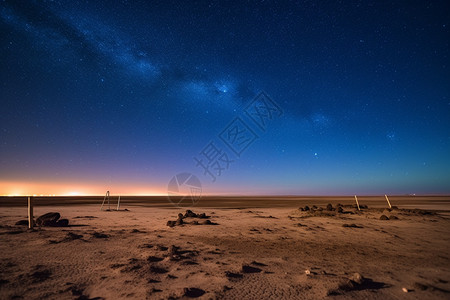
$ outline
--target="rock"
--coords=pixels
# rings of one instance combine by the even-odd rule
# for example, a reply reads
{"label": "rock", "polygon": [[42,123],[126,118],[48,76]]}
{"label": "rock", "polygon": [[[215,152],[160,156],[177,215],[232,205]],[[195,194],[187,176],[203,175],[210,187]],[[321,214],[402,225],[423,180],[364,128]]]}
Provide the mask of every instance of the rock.
{"label": "rock", "polygon": [[407,288],[403,287],[402,290],[403,292],[408,293],[409,291]]}
{"label": "rock", "polygon": [[340,206],[337,208],[337,212],[339,213],[343,213],[343,209],[342,206]]}
{"label": "rock", "polygon": [[310,210],[309,206],[305,206],[304,209],[304,211],[310,211]]}
{"label": "rock", "polygon": [[362,275],[358,273],[354,273],[349,279],[356,283],[360,285],[363,284],[364,280],[363,276]]}
{"label": "rock", "polygon": [[198,214],[198,218],[207,218],[206,214],[204,213],[200,213],[202,214]]}
{"label": "rock", "polygon": [[329,203],[328,205],[327,203],[326,210],[328,211],[332,211],[333,209],[333,207],[331,203]]}
{"label": "rock", "polygon": [[20,220],[16,222],[15,225],[24,226],[28,226],[28,220]]}
{"label": "rock", "polygon": [[68,227],[69,223],[69,220],[67,219],[61,219],[57,221],[56,224],[57,227]]}
{"label": "rock", "polygon": [[41,271],[36,271],[30,275],[33,279],[33,282],[36,283],[44,281],[50,278],[52,274],[53,273],[49,270],[43,270]]}
{"label": "rock", "polygon": [[169,248],[168,253],[169,251],[169,255],[177,255],[179,251],[178,251],[179,249],[180,248],[174,245],[171,245]]}
{"label": "rock", "polygon": [[389,219],[393,220],[397,220],[400,219],[396,216],[390,216]]}
{"label": "rock", "polygon": [[247,265],[243,265],[242,268],[242,272],[245,273],[258,273],[262,271],[260,268],[258,268],[251,266]]}
{"label": "rock", "polygon": [[166,225],[170,227],[174,227],[176,225],[176,221],[169,221],[171,220],[167,221],[167,224]]}
{"label": "rock", "polygon": [[318,211],[323,211],[323,209],[324,208],[320,207],[319,206]]}
{"label": "rock", "polygon": [[205,291],[201,289],[197,288],[184,288],[184,295],[185,297],[194,298],[200,297],[205,294]]}
{"label": "rock", "polygon": [[110,237],[106,234],[101,233],[97,232],[94,232],[93,235],[93,237],[98,238],[104,239]]}
{"label": "rock", "polygon": [[193,218],[197,217],[197,214],[196,214],[190,210],[186,210],[186,212],[184,216],[185,217],[193,217]]}
{"label": "rock", "polygon": [[212,225],[212,222],[210,220],[206,219],[207,220],[203,220],[200,224],[205,225]]}
{"label": "rock", "polygon": [[163,258],[155,256],[149,256],[147,259],[148,262],[158,262],[163,260]]}
{"label": "rock", "polygon": [[57,221],[59,220],[60,216],[61,215],[57,212],[49,212],[37,218],[36,223],[37,226],[57,226]]}
{"label": "rock", "polygon": [[243,275],[239,273],[235,273],[228,271],[225,272],[226,277],[231,278],[242,278],[243,276]]}
{"label": "rock", "polygon": [[65,239],[68,240],[73,240],[80,239],[84,236],[82,235],[80,235],[70,232],[68,233],[67,234],[67,235]]}
{"label": "rock", "polygon": [[150,272],[156,274],[164,274],[168,272],[168,270],[164,268],[152,265],[151,265],[149,269]]}
{"label": "rock", "polygon": [[349,279],[343,281],[338,284],[338,290],[346,291],[350,291],[356,289],[357,285],[355,282]]}
{"label": "rock", "polygon": [[175,225],[182,225],[183,224],[183,220],[184,219],[180,218],[175,221]]}
{"label": "rock", "polygon": [[184,217],[182,213],[179,213],[178,215],[178,219],[183,219]]}
{"label": "rock", "polygon": [[342,227],[359,228],[364,228],[361,226],[357,225],[353,223],[351,224],[343,224]]}
{"label": "rock", "polygon": [[389,220],[389,218],[385,215],[381,215],[379,219],[382,220]]}
{"label": "rock", "polygon": [[419,282],[415,282],[413,285],[413,286],[415,289],[423,291],[428,289],[428,286],[420,283]]}

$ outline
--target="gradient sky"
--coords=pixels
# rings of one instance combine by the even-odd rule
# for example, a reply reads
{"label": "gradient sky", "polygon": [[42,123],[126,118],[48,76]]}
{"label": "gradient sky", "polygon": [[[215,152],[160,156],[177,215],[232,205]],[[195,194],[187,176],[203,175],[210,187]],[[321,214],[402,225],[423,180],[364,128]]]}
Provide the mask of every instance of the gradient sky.
{"label": "gradient sky", "polygon": [[[109,189],[112,194],[165,194],[171,177],[182,172],[192,173],[200,179],[205,194],[241,194],[437,194],[450,193],[450,139],[449,4],[445,1],[106,1],[72,1],[0,1],[0,194],[102,194]],[[265,127],[260,128],[247,112],[256,106],[265,112]],[[206,173],[194,158],[206,163],[205,154],[213,155],[211,144],[218,150]],[[257,95],[267,95],[275,106],[261,107]],[[233,137],[231,131],[239,132],[228,145],[223,141]],[[247,125],[246,131],[232,121]],[[239,157],[231,148],[237,146]],[[224,167],[220,173],[214,166]]]}

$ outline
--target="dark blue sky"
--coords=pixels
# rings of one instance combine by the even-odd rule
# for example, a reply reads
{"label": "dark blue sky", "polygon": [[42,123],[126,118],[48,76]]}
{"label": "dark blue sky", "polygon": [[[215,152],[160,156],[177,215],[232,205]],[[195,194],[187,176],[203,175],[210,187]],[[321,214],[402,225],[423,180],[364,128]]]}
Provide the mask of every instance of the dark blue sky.
{"label": "dark blue sky", "polygon": [[[201,180],[205,193],[256,194],[435,194],[450,193],[450,138],[449,5],[444,1],[296,1],[108,1],[1,1],[0,6],[0,87],[1,107],[0,132],[0,194],[61,194],[74,193],[103,194],[107,189],[121,194],[164,193],[171,178],[179,172],[193,173]],[[265,125],[262,129],[250,116],[265,117]],[[250,111],[256,107],[264,112],[258,116]],[[258,95],[267,96],[264,103]],[[196,162],[202,159],[204,168]]]}

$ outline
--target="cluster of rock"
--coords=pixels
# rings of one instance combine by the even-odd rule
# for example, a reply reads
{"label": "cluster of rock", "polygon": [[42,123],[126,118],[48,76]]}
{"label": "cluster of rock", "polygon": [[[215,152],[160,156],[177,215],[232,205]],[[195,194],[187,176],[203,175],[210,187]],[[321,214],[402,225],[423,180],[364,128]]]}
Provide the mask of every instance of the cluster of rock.
{"label": "cluster of rock", "polygon": [[[190,210],[186,210],[185,214],[179,213],[178,216],[177,220],[171,220],[167,221],[167,226],[172,227],[181,225],[185,224],[202,225],[210,225],[214,224],[207,218],[211,218],[204,213],[197,214]],[[203,220],[199,222],[200,221],[195,220],[191,222],[186,222],[183,220],[187,218],[196,218],[203,219]]]}
{"label": "cluster of rock", "polygon": [[[311,207],[307,206],[301,207],[298,209],[301,211],[314,213],[317,212],[330,212],[345,213],[344,208],[356,209],[357,205],[356,204],[352,205],[346,205],[338,204],[334,206],[330,203],[325,206],[327,207],[319,207],[315,205]],[[366,209],[369,207],[366,205],[359,205],[360,209]]]}
{"label": "cluster of rock", "polygon": [[313,212],[320,211],[318,212],[327,211],[335,211],[339,213],[343,213],[343,207],[341,204],[337,204],[336,207],[333,207],[333,206],[330,202],[325,208],[321,207],[316,207],[318,206],[314,205],[311,207],[310,207],[307,205],[298,209],[301,211],[309,212]]}
{"label": "cluster of rock", "polygon": [[[70,224],[68,219],[60,219],[60,213],[56,212],[49,212],[37,218],[35,222],[34,222],[36,226],[43,227],[66,227]],[[16,225],[28,225],[28,220],[21,220],[16,223]]]}

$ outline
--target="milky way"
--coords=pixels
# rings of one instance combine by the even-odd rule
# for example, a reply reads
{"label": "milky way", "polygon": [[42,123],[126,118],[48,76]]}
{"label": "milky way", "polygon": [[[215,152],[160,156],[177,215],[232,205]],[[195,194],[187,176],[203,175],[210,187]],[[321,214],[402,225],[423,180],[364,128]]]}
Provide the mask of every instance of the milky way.
{"label": "milky way", "polygon": [[[216,1],[182,2],[125,1],[107,4],[97,1],[2,1],[0,5],[1,88],[0,153],[0,194],[48,194],[74,192],[100,194],[109,189],[118,193],[165,193],[171,177],[182,172],[192,173],[199,178],[206,193],[257,194],[375,194],[450,193],[450,148],[449,49],[449,5],[444,2],[386,3],[317,3],[308,1],[288,2],[220,2]],[[264,127],[257,123],[264,117]]]}

